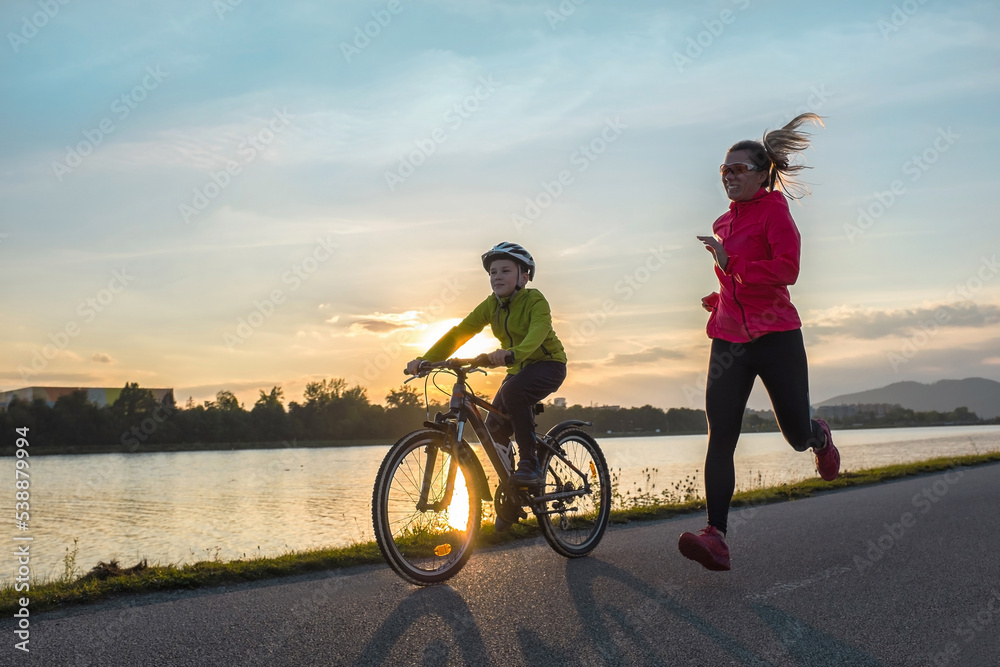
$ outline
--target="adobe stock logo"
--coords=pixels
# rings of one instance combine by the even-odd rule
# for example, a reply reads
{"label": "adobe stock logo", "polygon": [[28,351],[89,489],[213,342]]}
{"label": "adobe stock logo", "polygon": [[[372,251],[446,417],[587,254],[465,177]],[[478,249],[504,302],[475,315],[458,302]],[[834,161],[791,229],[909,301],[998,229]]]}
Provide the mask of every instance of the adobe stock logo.
{"label": "adobe stock logo", "polygon": [[567,21],[576,11],[578,7],[586,2],[586,0],[562,0],[558,6],[556,11],[550,9],[546,10],[545,15],[551,30],[555,31],[560,23]]}
{"label": "adobe stock logo", "polygon": [[[730,9],[724,9],[719,12],[718,17],[710,20],[705,20],[701,23],[705,29],[700,31],[693,37],[687,37],[684,53],[674,51],[673,59],[679,73],[683,73],[685,69],[690,66],[710,48],[723,34],[728,26],[732,25],[736,20],[738,14]],[[732,0],[732,4],[736,6],[738,10],[745,11],[750,5],[750,0]]]}
{"label": "adobe stock logo", "polygon": [[22,17],[21,29],[17,32],[9,32],[7,37],[15,54],[19,53],[21,47],[25,45],[60,12],[62,5],[68,4],[71,0],[40,0],[36,3],[40,10],[32,14],[30,18],[26,16]]}
{"label": "adobe stock logo", "polygon": [[437,127],[432,130],[427,138],[418,138],[413,141],[414,148],[399,157],[397,169],[384,171],[384,178],[389,191],[394,192],[411,176],[435,154],[439,145],[443,144],[452,136],[449,131],[453,133],[459,129],[467,119],[482,108],[483,104],[491,97],[502,84],[494,80],[491,75],[478,78],[478,84],[473,91],[443,114],[442,118],[448,129]]}
{"label": "adobe stock logo", "polygon": [[594,337],[597,333],[619,309],[621,305],[627,303],[650,281],[654,274],[666,265],[666,261],[671,255],[662,246],[658,248],[649,247],[646,258],[630,272],[624,275],[614,284],[613,289],[618,298],[607,298],[602,301],[598,310],[588,312],[585,320],[578,326],[572,325],[570,335],[566,341],[571,348],[581,347]]}
{"label": "adobe stock logo", "polygon": [[[51,165],[53,173],[59,182],[81,165],[86,157],[90,155],[111,135],[118,129],[112,117],[106,115],[94,128],[82,130],[83,139],[74,146],[67,145],[63,161],[53,161]],[[158,66],[146,67],[145,74],[139,84],[116,98],[111,103],[109,109],[115,116],[119,122],[124,122],[132,113],[169,75]]]}
{"label": "adobe stock logo", "polygon": [[293,264],[281,277],[282,284],[289,285],[287,292],[280,288],[274,288],[261,300],[254,300],[253,307],[245,317],[238,318],[236,326],[232,332],[226,331],[223,335],[223,341],[230,351],[247,341],[286,301],[288,296],[295,293],[323,264],[333,257],[339,247],[334,241],[331,233],[324,238],[318,238],[310,253],[301,260]]}
{"label": "adobe stock logo", "polygon": [[[550,181],[541,180],[540,189],[533,197],[525,197],[523,213],[511,213],[511,220],[516,230],[520,232],[525,227],[534,224],[546,209],[553,205],[576,180],[572,170],[563,169]],[[568,160],[578,173],[583,173],[618,140],[628,126],[617,116],[613,119],[608,118],[600,132],[590,140],[582,144],[569,156]]]}
{"label": "adobe stock logo", "polygon": [[920,516],[928,514],[934,506],[947,496],[951,487],[957,484],[965,474],[961,469],[952,469],[914,495],[911,500],[912,506],[920,511],[916,514],[906,511],[900,516],[897,522],[884,524],[885,531],[874,539],[869,539],[865,542],[866,550],[864,555],[855,555],[853,561],[858,572],[863,573],[866,569],[871,568],[899,543],[902,539],[918,525]]}
{"label": "adobe stock logo", "polygon": [[[60,352],[68,347],[72,339],[80,335],[83,330],[82,325],[75,320],[68,320],[59,331],[49,333],[48,337],[52,344],[46,344],[39,348],[35,347],[29,367],[20,364],[17,369],[23,382],[45,370],[49,364]],[[99,289],[96,294],[79,302],[76,308],[76,314],[82,318],[82,324],[90,324],[98,317],[135,278],[125,269],[113,271],[106,288]]]}
{"label": "adobe stock logo", "polygon": [[[907,184],[901,179],[895,179],[889,185],[887,190],[875,192],[869,197],[874,200],[865,206],[858,207],[856,224],[845,223],[842,228],[851,243],[871,229],[881,217],[908,193]],[[938,128],[937,135],[928,146],[919,153],[915,153],[901,165],[901,172],[908,177],[911,183],[916,183],[938,162],[942,155],[950,150],[961,137],[949,128]]]}
{"label": "adobe stock logo", "polygon": [[339,44],[342,54],[348,64],[373,42],[371,41],[381,35],[382,31],[390,25],[394,16],[399,14],[405,9],[400,0],[389,0],[383,9],[371,11],[372,20],[361,26],[355,26],[353,39],[351,44],[343,41]]}
{"label": "adobe stock logo", "polygon": [[231,185],[235,177],[243,173],[243,168],[253,162],[259,154],[263,154],[274,140],[290,126],[295,117],[285,109],[280,110],[274,109],[274,115],[263,128],[248,136],[238,145],[237,150],[240,160],[229,159],[224,168],[216,172],[209,172],[209,178],[199,186],[192,188],[192,197],[190,203],[182,202],[178,205],[179,215],[185,223],[190,223],[191,219],[201,214]]}
{"label": "adobe stock logo", "polygon": [[905,0],[901,3],[892,5],[892,11],[888,20],[881,19],[877,22],[877,26],[885,42],[889,39],[890,35],[901,30],[904,25],[915,15],[922,5],[926,4],[927,0]]}

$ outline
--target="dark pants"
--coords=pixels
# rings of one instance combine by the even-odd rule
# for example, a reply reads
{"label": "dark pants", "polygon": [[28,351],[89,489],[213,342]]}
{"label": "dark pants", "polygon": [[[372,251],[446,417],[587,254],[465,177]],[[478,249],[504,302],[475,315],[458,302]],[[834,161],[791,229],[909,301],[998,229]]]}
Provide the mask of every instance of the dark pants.
{"label": "dark pants", "polygon": [[819,424],[810,418],[807,360],[801,330],[796,330],[766,334],[748,343],[738,344],[713,338],[706,394],[706,412],[709,430],[709,439],[705,470],[708,523],[722,532],[726,531],[729,508],[735,486],[734,455],[741,428],[746,405],[756,377],[760,377],[768,393],[781,434],[796,451],[823,446],[825,437]]}
{"label": "dark pants", "polygon": [[524,458],[533,458],[535,447],[533,406],[558,389],[566,377],[566,364],[556,361],[541,361],[530,364],[515,374],[506,376],[493,400],[494,406],[511,417],[510,423],[490,413],[485,423],[496,441],[502,442],[514,434],[518,447],[519,457]]}

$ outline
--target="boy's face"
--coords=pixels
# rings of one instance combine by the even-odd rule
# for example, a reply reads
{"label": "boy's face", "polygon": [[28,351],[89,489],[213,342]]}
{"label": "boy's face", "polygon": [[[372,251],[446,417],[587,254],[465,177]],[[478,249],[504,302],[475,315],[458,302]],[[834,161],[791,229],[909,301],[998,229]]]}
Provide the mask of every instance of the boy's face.
{"label": "boy's face", "polygon": [[490,265],[490,277],[491,285],[495,294],[501,298],[506,298],[514,293],[519,281],[521,286],[527,283],[528,279],[528,272],[522,273],[519,266],[513,260],[505,259],[496,259]]}

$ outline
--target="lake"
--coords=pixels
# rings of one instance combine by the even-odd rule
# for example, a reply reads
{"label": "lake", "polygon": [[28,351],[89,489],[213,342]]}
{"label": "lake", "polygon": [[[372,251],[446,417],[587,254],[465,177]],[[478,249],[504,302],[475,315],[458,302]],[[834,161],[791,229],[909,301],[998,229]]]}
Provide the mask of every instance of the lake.
{"label": "lake", "polygon": [[[31,535],[32,578],[62,576],[65,556],[77,540],[76,570],[84,573],[101,560],[117,559],[126,566],[144,557],[161,564],[262,555],[271,556],[294,550],[345,545],[372,539],[370,511],[373,480],[388,445],[338,448],[45,456],[30,458],[30,532],[18,534],[12,520],[7,524],[10,535]],[[834,431],[845,469],[852,470],[946,456],[1000,451],[1000,426],[939,427]],[[694,475],[700,488],[706,445],[705,435],[601,439],[601,444],[612,470],[619,475],[618,490],[623,492],[647,487],[645,469],[654,468],[655,493]],[[794,452],[776,432],[743,434],[736,455],[738,489],[815,477],[812,454]],[[8,517],[14,516],[14,458],[0,459],[0,477],[6,481],[1,503]],[[12,550],[0,560],[0,578],[10,581],[17,566]]]}

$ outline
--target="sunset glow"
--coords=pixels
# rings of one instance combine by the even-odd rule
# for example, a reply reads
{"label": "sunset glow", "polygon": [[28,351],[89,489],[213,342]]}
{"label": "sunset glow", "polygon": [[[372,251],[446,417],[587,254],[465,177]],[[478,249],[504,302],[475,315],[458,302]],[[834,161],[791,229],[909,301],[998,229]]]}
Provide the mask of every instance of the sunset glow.
{"label": "sunset glow", "polygon": [[448,521],[448,525],[452,528],[457,530],[464,531],[468,529],[469,508],[469,497],[464,476],[460,468],[456,472],[455,487],[451,505],[447,508]]}

